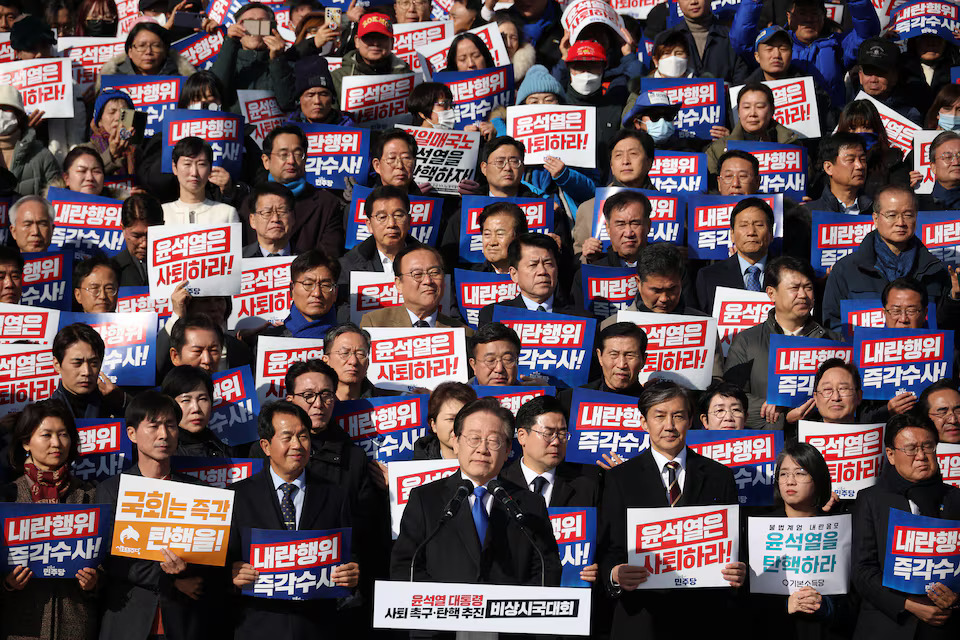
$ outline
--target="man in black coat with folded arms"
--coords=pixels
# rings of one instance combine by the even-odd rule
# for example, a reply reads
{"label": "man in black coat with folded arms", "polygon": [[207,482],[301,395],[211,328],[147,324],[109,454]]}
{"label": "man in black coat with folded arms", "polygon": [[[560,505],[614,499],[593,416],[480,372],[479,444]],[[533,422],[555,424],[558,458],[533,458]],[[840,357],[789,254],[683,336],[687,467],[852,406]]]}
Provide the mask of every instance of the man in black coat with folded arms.
{"label": "man in black coat with folded arms", "polygon": [[[252,528],[282,530],[322,530],[351,527],[349,499],[341,488],[307,472],[307,465],[310,459],[310,419],[303,409],[289,401],[278,401],[263,407],[258,422],[260,445],[269,462],[264,470],[252,477],[233,485],[236,497],[231,534],[229,557],[232,562],[233,584],[239,588],[255,583],[259,574],[251,564],[240,559],[243,554],[240,534]],[[275,637],[296,640],[337,636],[339,615],[333,598],[305,602],[256,598],[243,596],[239,613],[235,639]],[[353,588],[358,584],[359,570],[355,561],[334,567],[330,577],[337,586]]]}
{"label": "man in black coat with folded arms", "polygon": [[[685,437],[692,420],[692,406],[687,391],[676,383],[662,381],[646,385],[638,401],[644,427],[649,434],[650,448],[634,458],[613,468],[605,474],[598,533],[599,576],[611,597],[618,599],[610,639],[619,640],[628,638],[665,639],[704,637],[724,637],[722,629],[731,605],[732,594],[714,589],[692,589],[684,592],[661,590],[637,591],[637,587],[648,578],[647,568],[627,565],[626,512],[628,508],[659,508],[738,504],[738,496],[733,471],[686,448]],[[729,563],[720,571],[732,587],[742,586],[746,575],[745,563]],[[733,633],[737,625],[732,625],[726,633]]]}

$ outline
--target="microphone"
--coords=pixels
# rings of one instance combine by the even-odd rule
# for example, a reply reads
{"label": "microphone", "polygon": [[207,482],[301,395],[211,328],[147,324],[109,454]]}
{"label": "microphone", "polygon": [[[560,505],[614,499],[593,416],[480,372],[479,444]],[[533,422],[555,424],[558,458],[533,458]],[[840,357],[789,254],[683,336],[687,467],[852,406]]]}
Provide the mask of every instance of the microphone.
{"label": "microphone", "polygon": [[455,494],[448,502],[445,506],[440,520],[437,525],[425,539],[418,545],[410,561],[410,581],[414,582],[415,566],[417,558],[428,542],[430,542],[438,533],[444,524],[453,518],[460,509],[464,501],[473,491],[474,487],[472,482],[466,479],[462,479],[458,486]]}
{"label": "microphone", "polygon": [[536,552],[540,561],[541,577],[541,586],[545,586],[545,562],[543,552],[533,538],[528,528],[525,523],[525,515],[520,509],[515,501],[496,478],[487,483],[487,487],[505,508],[512,520],[516,522],[519,528],[524,534]]}

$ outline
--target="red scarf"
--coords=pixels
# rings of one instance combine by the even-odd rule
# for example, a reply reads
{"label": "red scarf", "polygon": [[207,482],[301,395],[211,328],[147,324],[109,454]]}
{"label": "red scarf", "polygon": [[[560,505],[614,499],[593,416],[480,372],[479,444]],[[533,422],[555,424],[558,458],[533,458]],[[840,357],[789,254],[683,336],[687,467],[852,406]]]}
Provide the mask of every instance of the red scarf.
{"label": "red scarf", "polygon": [[70,478],[67,465],[63,465],[55,471],[41,471],[31,462],[25,462],[24,467],[25,474],[32,482],[30,490],[33,503],[60,503],[60,497],[66,494],[69,484]]}

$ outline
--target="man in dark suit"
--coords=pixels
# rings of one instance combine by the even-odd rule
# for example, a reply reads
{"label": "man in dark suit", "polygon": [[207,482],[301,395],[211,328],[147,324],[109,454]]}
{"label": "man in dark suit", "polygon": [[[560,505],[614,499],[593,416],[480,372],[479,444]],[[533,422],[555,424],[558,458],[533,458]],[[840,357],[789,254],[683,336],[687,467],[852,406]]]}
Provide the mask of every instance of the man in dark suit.
{"label": "man in dark suit", "polygon": [[[542,567],[538,554],[504,506],[489,490],[489,483],[497,477],[506,462],[514,432],[513,415],[494,398],[482,398],[467,405],[458,413],[454,425],[454,448],[460,463],[460,472],[412,490],[402,519],[399,536],[394,545],[391,563],[391,579],[410,580],[411,566],[415,566],[414,577],[417,581],[457,582],[526,585],[540,585],[542,576],[544,584],[554,587],[560,583],[561,567],[558,549],[542,498],[519,486],[506,482],[501,483],[524,514],[524,523],[544,557]],[[414,552],[438,524],[447,504],[465,479],[474,488],[456,514],[414,558]]]}
{"label": "man in dark suit", "polygon": [[[258,420],[259,445],[270,462],[263,471],[234,485],[236,499],[232,524],[229,556],[232,563],[233,584],[239,588],[256,583],[259,574],[252,565],[242,560],[241,533],[253,528],[279,530],[321,530],[351,527],[352,522],[348,497],[342,488],[307,472],[311,446],[310,419],[300,407],[288,401],[278,401],[263,407]],[[235,639],[259,639],[270,636],[295,639],[325,637],[336,637],[338,617],[335,600],[325,599],[303,602],[242,597]],[[338,586],[352,588],[357,586],[360,571],[356,562],[347,562],[333,568],[331,579]]]}
{"label": "man in dark suit", "polygon": [[820,144],[819,159],[826,181],[820,198],[804,204],[808,211],[824,211],[853,214],[870,214],[873,210],[873,201],[863,193],[867,178],[866,148],[862,137],[857,134],[849,132],[839,132],[822,139]]}
{"label": "man in dark suit", "polygon": [[295,199],[290,189],[276,182],[266,182],[257,186],[251,193],[246,204],[250,212],[248,222],[255,234],[255,241],[244,246],[242,252],[242,258],[289,256],[295,254],[290,242],[296,223]]}
{"label": "man in dark suit", "polygon": [[[222,569],[189,565],[170,550],[164,549],[165,562],[160,562],[108,555],[103,562],[105,580],[101,597],[103,615],[99,637],[104,640],[145,640],[160,633],[172,638],[199,640],[214,637],[214,617],[208,614],[212,605],[219,603],[217,585],[226,578]],[[181,419],[181,409],[174,399],[149,389],[136,396],[128,405],[125,416],[128,436],[137,449],[137,463],[123,473],[148,478],[194,484],[203,484],[195,478],[171,471],[171,459],[177,448],[178,425]],[[121,474],[107,479],[97,487],[95,502],[117,506]]]}
{"label": "man in dark suit", "polygon": [[[636,591],[638,585],[647,580],[647,568],[627,565],[626,512],[628,508],[672,507],[737,504],[738,498],[733,473],[721,464],[706,458],[687,448],[685,438],[692,421],[692,406],[687,390],[673,382],[661,381],[646,386],[638,399],[644,427],[649,434],[650,448],[638,456],[611,469],[605,476],[598,530],[599,574],[609,594],[618,599],[610,638],[688,638],[711,629],[710,636],[716,638],[717,626],[724,617],[723,606],[729,603],[729,594],[715,590],[694,589],[680,594],[667,591]],[[731,586],[739,587],[745,581],[746,569],[743,562],[726,564],[721,573]]]}
{"label": "man in dark suit", "polygon": [[884,439],[886,456],[890,466],[885,467],[877,484],[860,492],[855,503],[853,542],[853,581],[863,600],[856,625],[855,640],[880,638],[894,640],[906,640],[916,638],[956,638],[960,633],[960,620],[952,609],[959,601],[957,594],[938,581],[927,587],[927,596],[909,595],[883,586],[884,568],[890,510],[895,509],[932,518],[960,519],[960,490],[943,483],[936,457],[938,437],[936,428],[927,416],[908,414],[894,416],[886,425]]}
{"label": "man in dark suit", "polygon": [[163,224],[163,212],[158,200],[145,195],[134,195],[125,201],[121,211],[121,222],[125,243],[125,249],[114,258],[120,272],[119,286],[147,286],[147,227]]}
{"label": "man in dark suit", "polygon": [[508,273],[509,268],[508,253],[508,248],[517,235],[528,232],[528,224],[526,216],[519,206],[511,202],[499,201],[485,206],[477,218],[477,224],[481,231],[482,243],[482,252],[485,259],[482,263],[472,265],[471,270],[483,272]]}
{"label": "man in dark suit", "polygon": [[768,251],[773,239],[774,227],[774,212],[763,199],[750,197],[740,201],[732,210],[730,219],[731,237],[735,252],[731,257],[700,269],[696,281],[696,295],[701,309],[708,313],[712,313],[716,288],[721,286],[752,291],[764,291],[765,269],[768,258]]}

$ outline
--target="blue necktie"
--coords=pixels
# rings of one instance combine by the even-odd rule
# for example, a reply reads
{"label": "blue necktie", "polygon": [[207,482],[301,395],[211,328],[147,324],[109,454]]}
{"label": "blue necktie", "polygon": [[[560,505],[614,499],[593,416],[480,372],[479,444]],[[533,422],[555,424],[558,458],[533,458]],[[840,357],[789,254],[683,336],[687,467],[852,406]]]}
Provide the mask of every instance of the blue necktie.
{"label": "blue necktie", "polygon": [[756,265],[752,265],[745,270],[748,277],[746,285],[747,285],[747,290],[752,291],[762,291],[760,279],[760,268]]}
{"label": "blue necktie", "polygon": [[280,486],[283,496],[280,503],[281,512],[284,524],[287,530],[296,530],[296,512],[292,497],[293,493],[297,488],[294,484],[286,483]]}
{"label": "blue necktie", "polygon": [[478,486],[474,490],[475,501],[472,507],[472,515],[477,532],[481,547],[483,546],[485,539],[488,526],[488,515],[484,506],[483,501],[484,497],[487,493],[487,489],[482,486]]}

